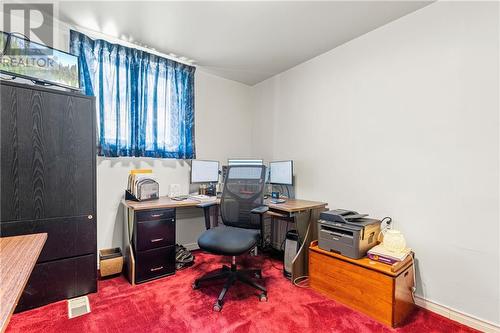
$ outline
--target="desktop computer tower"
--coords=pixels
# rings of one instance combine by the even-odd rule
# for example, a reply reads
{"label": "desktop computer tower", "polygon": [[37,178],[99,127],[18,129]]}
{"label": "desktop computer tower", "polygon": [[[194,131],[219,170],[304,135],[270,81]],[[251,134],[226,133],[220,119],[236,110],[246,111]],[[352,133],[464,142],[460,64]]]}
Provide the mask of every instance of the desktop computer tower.
{"label": "desktop computer tower", "polygon": [[300,246],[299,242],[299,238],[298,234],[296,230],[291,230],[286,233],[285,243],[284,258],[283,273],[286,278],[291,278],[292,264],[293,260],[298,252]]}

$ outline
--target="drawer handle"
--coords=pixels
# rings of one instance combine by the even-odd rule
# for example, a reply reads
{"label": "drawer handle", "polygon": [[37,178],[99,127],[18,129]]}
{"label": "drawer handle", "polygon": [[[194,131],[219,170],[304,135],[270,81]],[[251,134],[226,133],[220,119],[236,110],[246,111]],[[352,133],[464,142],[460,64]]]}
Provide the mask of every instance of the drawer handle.
{"label": "drawer handle", "polygon": [[153,214],[150,216],[154,217],[154,218],[163,216],[163,214]]}
{"label": "drawer handle", "polygon": [[164,238],[159,238],[155,239],[151,239],[150,241],[153,243],[162,241]]}
{"label": "drawer handle", "polygon": [[152,268],[149,270],[152,272],[157,271],[163,269],[163,266],[158,266],[160,267]]}

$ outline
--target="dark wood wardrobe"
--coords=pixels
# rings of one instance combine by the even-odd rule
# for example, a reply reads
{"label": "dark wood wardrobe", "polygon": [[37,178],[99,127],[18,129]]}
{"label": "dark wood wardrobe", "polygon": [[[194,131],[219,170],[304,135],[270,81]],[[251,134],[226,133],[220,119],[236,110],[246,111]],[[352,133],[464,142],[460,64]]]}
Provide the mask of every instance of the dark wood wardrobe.
{"label": "dark wood wardrobe", "polygon": [[97,291],[96,198],[96,123],[94,98],[82,94],[5,81],[0,81],[0,105],[1,109],[0,176],[0,233],[1,237],[44,232],[48,233],[48,238],[16,309],[21,311],[64,299],[71,298]]}

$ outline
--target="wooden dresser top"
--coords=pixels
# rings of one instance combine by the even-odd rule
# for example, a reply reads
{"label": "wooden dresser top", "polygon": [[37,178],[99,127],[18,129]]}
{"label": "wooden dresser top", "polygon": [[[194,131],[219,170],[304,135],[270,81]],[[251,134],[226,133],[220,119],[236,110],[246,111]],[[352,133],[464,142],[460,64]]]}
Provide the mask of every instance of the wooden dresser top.
{"label": "wooden dresser top", "polygon": [[332,252],[327,251],[322,249],[317,245],[317,241],[313,241],[309,249],[309,250],[334,258],[338,259],[369,269],[391,276],[397,276],[401,273],[407,268],[412,265],[412,258],[413,252],[409,255],[402,261],[393,265],[390,265],[376,261],[372,260],[368,257],[364,257],[360,259],[354,259]]}
{"label": "wooden dresser top", "polygon": [[19,300],[47,238],[47,233],[35,234],[0,238],[0,332],[4,332],[11,316]]}

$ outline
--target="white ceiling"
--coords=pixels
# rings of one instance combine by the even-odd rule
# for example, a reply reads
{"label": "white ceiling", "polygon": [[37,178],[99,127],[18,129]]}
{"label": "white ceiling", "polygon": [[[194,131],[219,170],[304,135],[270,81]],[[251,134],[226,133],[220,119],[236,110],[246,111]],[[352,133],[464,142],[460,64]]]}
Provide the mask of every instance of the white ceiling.
{"label": "white ceiling", "polygon": [[250,85],[255,84],[411,12],[428,5],[429,1],[338,1],[316,2],[305,1],[251,2],[172,2],[146,1],[120,2],[63,1],[59,3],[59,18],[68,23],[117,37],[133,38],[133,42],[139,42],[166,54],[171,53],[193,59],[197,65],[214,74]]}

